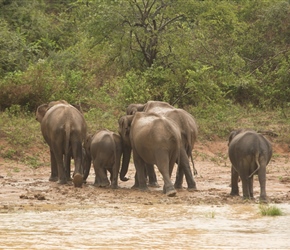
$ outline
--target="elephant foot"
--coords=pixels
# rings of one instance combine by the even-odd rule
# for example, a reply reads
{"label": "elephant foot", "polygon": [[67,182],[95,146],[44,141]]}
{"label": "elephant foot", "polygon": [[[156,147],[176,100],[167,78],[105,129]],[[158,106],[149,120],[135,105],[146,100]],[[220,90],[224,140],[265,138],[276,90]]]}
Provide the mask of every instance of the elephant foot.
{"label": "elephant foot", "polygon": [[100,182],[98,181],[94,183],[95,188],[96,187],[105,188],[110,186],[110,182],[109,181],[107,182]]}
{"label": "elephant foot", "polygon": [[105,188],[110,186],[110,183],[103,183],[98,185],[100,186],[98,187],[102,187]]}
{"label": "elephant foot", "polygon": [[264,204],[268,203],[267,198],[264,196],[260,196],[259,201],[261,202],[259,203],[264,203]]}
{"label": "elephant foot", "polygon": [[189,187],[186,189],[190,192],[198,191],[197,190],[196,185],[195,187]]}
{"label": "elephant foot", "polygon": [[81,174],[77,173],[73,176],[73,182],[75,187],[82,187],[83,181],[83,176]]}
{"label": "elephant foot", "polygon": [[153,183],[149,183],[148,186],[151,187],[155,188],[159,188],[161,186],[156,182],[151,182]]}
{"label": "elephant foot", "polygon": [[147,185],[143,185],[139,186],[141,185],[137,186],[136,185],[132,186],[132,189],[137,189],[141,191],[148,191],[149,190]]}
{"label": "elephant foot", "polygon": [[243,200],[248,200],[249,201],[254,200],[254,198],[249,196],[243,196]]}
{"label": "elephant foot", "polygon": [[174,188],[178,190],[184,189],[183,188],[182,184],[174,184]]}
{"label": "elephant foot", "polygon": [[114,184],[110,186],[112,187],[110,188],[115,189],[119,189],[119,186]]}
{"label": "elephant foot", "polygon": [[52,182],[57,182],[58,180],[58,176],[50,176],[49,181]]}
{"label": "elephant foot", "polygon": [[120,180],[125,182],[129,180],[130,179],[126,177],[122,177],[121,179],[120,177]]}
{"label": "elephant foot", "polygon": [[67,180],[65,179],[60,179],[57,181],[57,185],[58,184],[62,185],[67,184]]}
{"label": "elephant foot", "polygon": [[166,195],[169,197],[174,197],[176,194],[176,190],[174,189],[172,190],[170,190],[166,192]]}
{"label": "elephant foot", "polygon": [[172,186],[165,188],[167,187],[163,186],[163,193],[170,197],[171,197],[175,196],[177,192],[176,191],[174,187]]}
{"label": "elephant foot", "polygon": [[232,191],[230,194],[232,196],[240,196],[239,193],[235,192]]}
{"label": "elephant foot", "polygon": [[107,185],[102,184],[98,183],[94,183],[93,186],[96,187],[101,188],[105,188],[109,187],[109,184]]}
{"label": "elephant foot", "polygon": [[134,184],[131,188],[132,189],[136,189],[134,190],[139,189],[139,185]]}

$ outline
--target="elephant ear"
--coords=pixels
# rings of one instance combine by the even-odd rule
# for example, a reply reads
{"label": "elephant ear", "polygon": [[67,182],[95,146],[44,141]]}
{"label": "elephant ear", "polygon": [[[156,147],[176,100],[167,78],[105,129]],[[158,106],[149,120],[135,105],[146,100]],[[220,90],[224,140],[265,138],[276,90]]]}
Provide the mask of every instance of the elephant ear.
{"label": "elephant ear", "polygon": [[118,124],[119,122],[119,129],[118,131],[119,133],[123,138],[129,135],[130,129],[131,124],[134,116],[132,115],[125,115],[127,116],[123,116],[119,119]]}
{"label": "elephant ear", "polygon": [[36,120],[41,123],[43,118],[45,115],[49,107],[48,104],[44,104],[40,105],[37,109],[36,114]]}
{"label": "elephant ear", "polygon": [[93,135],[92,134],[88,134],[86,137],[86,139],[84,145],[85,150],[88,155],[90,154],[90,149]]}

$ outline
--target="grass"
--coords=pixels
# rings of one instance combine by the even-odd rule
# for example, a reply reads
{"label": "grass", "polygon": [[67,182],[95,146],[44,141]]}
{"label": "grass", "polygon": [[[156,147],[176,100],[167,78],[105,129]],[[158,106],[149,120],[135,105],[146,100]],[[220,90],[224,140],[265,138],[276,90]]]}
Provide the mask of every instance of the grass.
{"label": "grass", "polygon": [[282,210],[277,207],[273,205],[270,205],[260,204],[259,207],[260,212],[262,216],[279,216],[283,215]]}
{"label": "grass", "polygon": [[214,219],[216,214],[213,210],[212,212],[207,213],[206,216],[208,218]]}

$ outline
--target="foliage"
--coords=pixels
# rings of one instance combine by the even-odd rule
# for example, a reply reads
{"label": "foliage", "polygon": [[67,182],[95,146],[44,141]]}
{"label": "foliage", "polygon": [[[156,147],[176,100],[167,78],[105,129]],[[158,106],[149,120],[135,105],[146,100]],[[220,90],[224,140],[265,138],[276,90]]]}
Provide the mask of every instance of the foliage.
{"label": "foliage", "polygon": [[[215,104],[219,108],[230,103],[246,107],[250,105],[263,109],[288,108],[290,103],[289,74],[289,58],[290,2],[285,0],[243,1],[210,0],[206,1],[194,0],[125,0],[116,1],[68,0],[59,2],[47,0],[36,1],[2,0],[0,4],[0,111],[15,105],[19,105],[33,112],[40,103],[56,99],[65,99],[70,102],[89,106],[105,89],[109,97],[115,97],[117,106],[135,102],[144,102],[150,99],[167,101],[179,107],[202,107]],[[113,83],[114,92],[105,87]]]}
{"label": "foliage", "polygon": [[259,208],[261,215],[266,216],[279,216],[283,215],[282,210],[277,207],[273,205],[274,206],[266,205],[259,205]]}

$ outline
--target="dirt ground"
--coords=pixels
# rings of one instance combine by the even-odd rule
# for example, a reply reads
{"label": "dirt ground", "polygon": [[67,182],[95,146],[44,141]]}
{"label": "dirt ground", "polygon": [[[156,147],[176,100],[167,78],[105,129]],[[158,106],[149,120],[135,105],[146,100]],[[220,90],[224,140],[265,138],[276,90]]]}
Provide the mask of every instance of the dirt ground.
{"label": "dirt ground", "polygon": [[[109,204],[134,203],[147,205],[160,204],[174,204],[197,205],[202,204],[211,205],[235,204],[248,202],[255,203],[259,202],[259,184],[256,176],[254,183],[254,192],[255,200],[251,201],[245,201],[240,197],[232,197],[229,195],[230,191],[230,164],[227,154],[227,141],[208,141],[206,142],[197,142],[193,153],[198,174],[195,178],[198,191],[190,192],[186,190],[186,182],[183,183],[184,188],[178,191],[176,197],[168,197],[162,193],[163,180],[157,169],[159,188],[149,188],[149,191],[144,192],[130,189],[133,184],[135,170],[133,164],[130,165],[128,176],[130,180],[126,182],[119,182],[120,189],[114,190],[107,188],[97,188],[92,185],[94,180],[94,173],[92,167],[88,182],[81,188],[74,188],[73,184],[61,185],[48,181],[50,173],[48,147],[45,148],[43,153],[43,165],[35,169],[24,164],[23,163],[0,158],[0,212],[6,212],[25,209],[30,210],[51,210],[55,209],[60,210],[68,207],[91,206],[103,204]],[[288,145],[277,144],[273,143],[273,149],[274,153],[271,161],[267,168],[267,179],[266,188],[269,203],[290,203],[290,178],[289,149]],[[172,179],[174,181],[176,168],[175,167]],[[40,152],[31,152],[32,155]]]}

